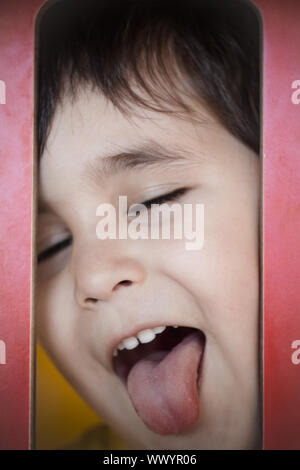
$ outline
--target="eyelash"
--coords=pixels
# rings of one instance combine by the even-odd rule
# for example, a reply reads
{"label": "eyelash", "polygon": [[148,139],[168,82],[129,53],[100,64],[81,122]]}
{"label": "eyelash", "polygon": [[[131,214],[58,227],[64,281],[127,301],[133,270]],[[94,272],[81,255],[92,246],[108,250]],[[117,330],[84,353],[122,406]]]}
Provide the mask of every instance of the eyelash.
{"label": "eyelash", "polygon": [[[143,202],[142,204],[150,209],[152,204],[161,204],[175,200],[184,195],[188,190],[188,188],[180,188],[171,192],[151,199]],[[45,250],[38,254],[38,263],[43,261],[54,256],[59,252],[66,248],[72,244],[73,239],[71,236],[67,238],[56,244],[51,246]]]}
{"label": "eyelash", "polygon": [[165,194],[162,195],[146,201],[141,204],[145,205],[147,208],[151,208],[152,203],[153,204],[163,204],[163,203],[172,201],[177,199],[188,191],[188,188],[179,188],[169,193]]}
{"label": "eyelash", "polygon": [[45,250],[38,254],[38,263],[39,263],[55,255],[60,251],[66,248],[71,245],[73,239],[71,236],[51,246]]}

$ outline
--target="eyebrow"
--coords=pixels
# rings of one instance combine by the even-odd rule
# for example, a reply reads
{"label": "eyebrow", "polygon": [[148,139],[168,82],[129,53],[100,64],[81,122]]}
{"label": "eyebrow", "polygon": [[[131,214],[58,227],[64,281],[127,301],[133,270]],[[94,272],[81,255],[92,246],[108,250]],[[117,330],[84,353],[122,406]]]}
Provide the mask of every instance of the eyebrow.
{"label": "eyebrow", "polygon": [[123,171],[134,169],[140,170],[156,166],[166,166],[169,164],[183,164],[192,153],[177,146],[176,148],[168,148],[168,149],[161,145],[153,142],[150,142],[142,146],[123,149],[119,152],[104,156],[98,156],[95,160],[87,162],[86,174],[89,178],[99,184],[99,181],[105,181],[110,177],[118,174]]}
{"label": "eyebrow", "polygon": [[[156,166],[161,167],[165,165],[166,169],[169,164],[182,164],[186,162],[191,158],[195,159],[195,155],[189,150],[178,145],[167,148],[164,146],[153,141],[148,141],[142,145],[123,148],[118,152],[106,155],[99,155],[91,161],[87,162],[84,172],[84,176],[88,178],[90,182],[99,185],[99,183],[107,181],[107,179],[123,171],[134,169],[143,169]],[[38,212],[44,212],[51,211],[51,206],[39,194],[38,205]],[[199,162],[204,159],[200,150],[197,159]]]}

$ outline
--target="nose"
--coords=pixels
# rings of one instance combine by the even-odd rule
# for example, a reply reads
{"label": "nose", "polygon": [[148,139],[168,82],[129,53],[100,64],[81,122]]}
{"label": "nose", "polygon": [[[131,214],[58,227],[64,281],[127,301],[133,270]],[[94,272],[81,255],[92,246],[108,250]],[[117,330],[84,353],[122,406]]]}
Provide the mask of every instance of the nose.
{"label": "nose", "polygon": [[110,250],[108,246],[102,246],[103,241],[100,246],[94,247],[94,249],[82,249],[81,252],[74,253],[74,258],[71,266],[75,280],[75,298],[78,304],[83,308],[88,308],[99,301],[106,301],[116,294],[119,289],[128,288],[141,284],[145,280],[146,274],[145,268],[140,261],[133,256],[129,256],[123,253]]}

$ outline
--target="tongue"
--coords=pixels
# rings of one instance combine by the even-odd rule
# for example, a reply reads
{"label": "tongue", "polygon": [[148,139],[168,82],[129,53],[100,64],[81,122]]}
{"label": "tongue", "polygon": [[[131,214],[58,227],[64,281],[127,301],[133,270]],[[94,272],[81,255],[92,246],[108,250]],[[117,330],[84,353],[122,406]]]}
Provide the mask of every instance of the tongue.
{"label": "tongue", "polygon": [[137,412],[146,425],[153,431],[162,435],[180,433],[190,428],[197,422],[199,415],[199,406],[197,382],[198,370],[204,347],[203,342],[197,333],[192,333],[186,337],[168,353],[164,351],[154,352],[147,357],[138,361],[131,369],[127,381],[128,393]]}

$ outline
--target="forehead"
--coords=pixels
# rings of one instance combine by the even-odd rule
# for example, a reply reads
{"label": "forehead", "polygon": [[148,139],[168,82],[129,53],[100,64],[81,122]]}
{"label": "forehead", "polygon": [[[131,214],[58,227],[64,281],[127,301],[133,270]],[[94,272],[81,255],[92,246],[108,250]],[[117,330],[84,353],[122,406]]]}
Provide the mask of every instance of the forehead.
{"label": "forehead", "polygon": [[[54,114],[54,118],[47,143],[53,143],[54,138],[65,136],[70,136],[70,130],[73,136],[77,136],[83,132],[92,134],[96,130],[99,138],[108,138],[115,133],[120,126],[137,134],[143,131],[158,129],[160,127],[166,131],[171,121],[172,127],[180,127],[183,122],[191,124],[203,125],[218,121],[217,117],[207,106],[185,93],[181,106],[166,102],[166,98],[160,98],[155,102],[145,93],[133,86],[132,91],[146,106],[141,106],[140,102],[125,101],[116,106],[91,84],[85,84],[72,91],[66,85],[66,91],[57,106]],[[122,134],[118,138],[122,140]]]}
{"label": "forehead", "polygon": [[[218,170],[222,172],[225,166],[232,167],[234,160],[239,165],[244,164],[240,153],[252,153],[237,139],[228,132],[207,109],[198,104],[197,117],[156,111],[140,107],[132,108],[128,114],[124,114],[101,94],[88,88],[82,88],[75,97],[66,95],[56,109],[51,129],[40,163],[40,177],[39,194],[40,206],[52,204],[56,206],[80,193],[84,197],[104,182],[106,187],[111,187],[110,177],[125,170],[139,170],[156,167],[156,176],[167,178],[175,170],[180,178],[180,164],[187,164],[190,169],[201,164],[202,170],[212,165],[223,167]],[[115,180],[124,183],[128,175],[124,178]],[[130,182],[135,180],[135,176],[131,174]],[[144,176],[139,174],[139,182]]]}
{"label": "forehead", "polygon": [[89,88],[82,87],[75,96],[65,95],[56,110],[51,128],[41,160],[41,171],[52,170],[61,171],[65,168],[79,168],[94,160],[117,154],[128,153],[128,149],[142,149],[153,150],[153,155],[160,153],[177,154],[174,156],[192,156],[193,140],[205,140],[207,127],[218,126],[217,122],[212,114],[199,105],[195,116],[179,113],[152,111],[151,109],[131,106],[126,113],[120,111],[100,93]]}

